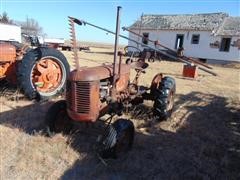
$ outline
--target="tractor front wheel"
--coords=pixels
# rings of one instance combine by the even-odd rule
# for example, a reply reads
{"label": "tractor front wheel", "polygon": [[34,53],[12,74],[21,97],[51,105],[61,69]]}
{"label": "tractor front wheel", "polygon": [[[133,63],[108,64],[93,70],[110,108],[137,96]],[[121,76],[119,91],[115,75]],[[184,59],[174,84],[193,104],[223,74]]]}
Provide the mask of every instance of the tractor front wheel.
{"label": "tractor front wheel", "polygon": [[62,92],[63,92],[67,76],[70,70],[69,65],[64,55],[59,51],[52,48],[42,47],[38,48],[28,51],[18,65],[18,82],[24,93],[29,99],[36,99],[40,100],[47,99]]}
{"label": "tractor front wheel", "polygon": [[103,139],[102,144],[103,147],[102,148],[100,152],[100,156],[103,158],[116,158],[120,156],[121,156],[121,154],[125,153],[131,149],[133,143],[134,137],[134,126],[132,122],[132,121],[125,119],[119,119],[116,121],[111,125],[110,126],[106,135]]}
{"label": "tractor front wheel", "polygon": [[153,108],[154,114],[157,118],[159,120],[167,120],[171,115],[173,110],[176,87],[175,80],[171,77],[167,77],[167,76],[163,78],[159,84],[156,88],[157,89],[152,90],[152,93],[154,97],[154,103]]}
{"label": "tractor front wheel", "polygon": [[45,122],[51,133],[53,132],[56,133],[66,133],[66,134],[70,132],[72,128],[72,125],[70,117],[68,116],[66,108],[67,108],[66,101],[64,100],[60,100],[52,105],[48,111],[45,118]]}

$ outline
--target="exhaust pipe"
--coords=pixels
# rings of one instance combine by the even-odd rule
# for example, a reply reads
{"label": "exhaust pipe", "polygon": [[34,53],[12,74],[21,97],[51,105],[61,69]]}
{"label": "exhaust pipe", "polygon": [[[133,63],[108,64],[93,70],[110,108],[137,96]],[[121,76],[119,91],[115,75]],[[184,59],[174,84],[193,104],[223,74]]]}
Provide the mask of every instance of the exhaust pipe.
{"label": "exhaust pipe", "polygon": [[118,67],[117,64],[118,46],[119,40],[120,24],[120,16],[121,8],[119,5],[117,8],[117,13],[116,26],[115,41],[114,50],[114,54],[113,71],[113,85],[112,89],[111,96],[114,98],[116,94],[116,83],[119,77],[119,73],[120,73],[119,71],[117,75],[117,71],[116,73]]}

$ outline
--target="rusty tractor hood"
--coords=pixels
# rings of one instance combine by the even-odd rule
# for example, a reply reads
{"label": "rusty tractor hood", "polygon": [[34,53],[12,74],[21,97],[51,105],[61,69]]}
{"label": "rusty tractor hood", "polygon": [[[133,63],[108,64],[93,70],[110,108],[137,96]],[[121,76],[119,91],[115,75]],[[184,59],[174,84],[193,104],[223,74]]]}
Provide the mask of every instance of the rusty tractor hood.
{"label": "rusty tractor hood", "polygon": [[[86,67],[80,68],[80,71],[74,70],[70,73],[69,80],[74,81],[94,81],[108,78],[112,76],[113,76],[113,65],[101,65],[103,66],[90,67]],[[125,64],[121,64],[121,67],[120,74],[123,74],[130,73],[130,65]],[[117,74],[118,72],[118,67],[116,72]]]}
{"label": "rusty tractor hood", "polygon": [[9,43],[0,43],[0,62],[8,62],[15,61],[16,59],[16,50],[15,46],[14,46]]}

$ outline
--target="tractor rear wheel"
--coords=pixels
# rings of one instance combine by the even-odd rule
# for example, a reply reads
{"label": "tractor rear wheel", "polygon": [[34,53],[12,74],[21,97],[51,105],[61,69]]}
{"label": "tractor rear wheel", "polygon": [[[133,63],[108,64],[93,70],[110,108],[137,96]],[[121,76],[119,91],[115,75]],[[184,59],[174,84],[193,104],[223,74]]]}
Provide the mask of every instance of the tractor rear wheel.
{"label": "tractor rear wheel", "polygon": [[106,135],[103,139],[102,144],[103,147],[102,148],[100,152],[100,156],[103,158],[116,158],[120,156],[121,156],[121,154],[125,153],[131,149],[133,143],[134,137],[134,126],[132,122],[132,121],[125,119],[119,119],[116,121],[111,125],[110,126]]}
{"label": "tractor rear wheel", "polygon": [[46,113],[45,122],[51,133],[68,133],[71,131],[73,124],[72,126],[71,120],[67,113],[67,108],[66,101],[64,100],[60,100],[52,105]]}
{"label": "tractor rear wheel", "polygon": [[158,87],[152,92],[154,97],[154,103],[153,108],[154,114],[157,118],[159,120],[167,120],[171,115],[173,108],[174,104],[174,100],[176,89],[176,85],[175,80],[171,77],[167,77],[162,78],[161,82],[160,82]]}
{"label": "tractor rear wheel", "polygon": [[43,47],[37,48],[29,51],[25,55],[21,61],[18,65],[18,82],[24,93],[29,99],[36,99],[40,100],[47,99],[51,98],[53,96],[63,92],[65,85],[66,79],[70,69],[69,65],[64,55],[59,51],[52,48]]}

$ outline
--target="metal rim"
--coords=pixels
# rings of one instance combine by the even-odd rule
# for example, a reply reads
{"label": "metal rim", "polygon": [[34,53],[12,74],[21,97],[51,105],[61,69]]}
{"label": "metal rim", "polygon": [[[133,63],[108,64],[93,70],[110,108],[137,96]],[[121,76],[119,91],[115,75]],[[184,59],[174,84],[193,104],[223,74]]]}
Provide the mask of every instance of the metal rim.
{"label": "metal rim", "polygon": [[56,91],[60,90],[62,87],[66,78],[66,75],[65,68],[62,62],[58,59],[54,57],[49,56],[43,58],[36,62],[36,64],[32,67],[30,80],[32,87],[37,90],[39,94],[44,95],[51,95],[56,93]]}

